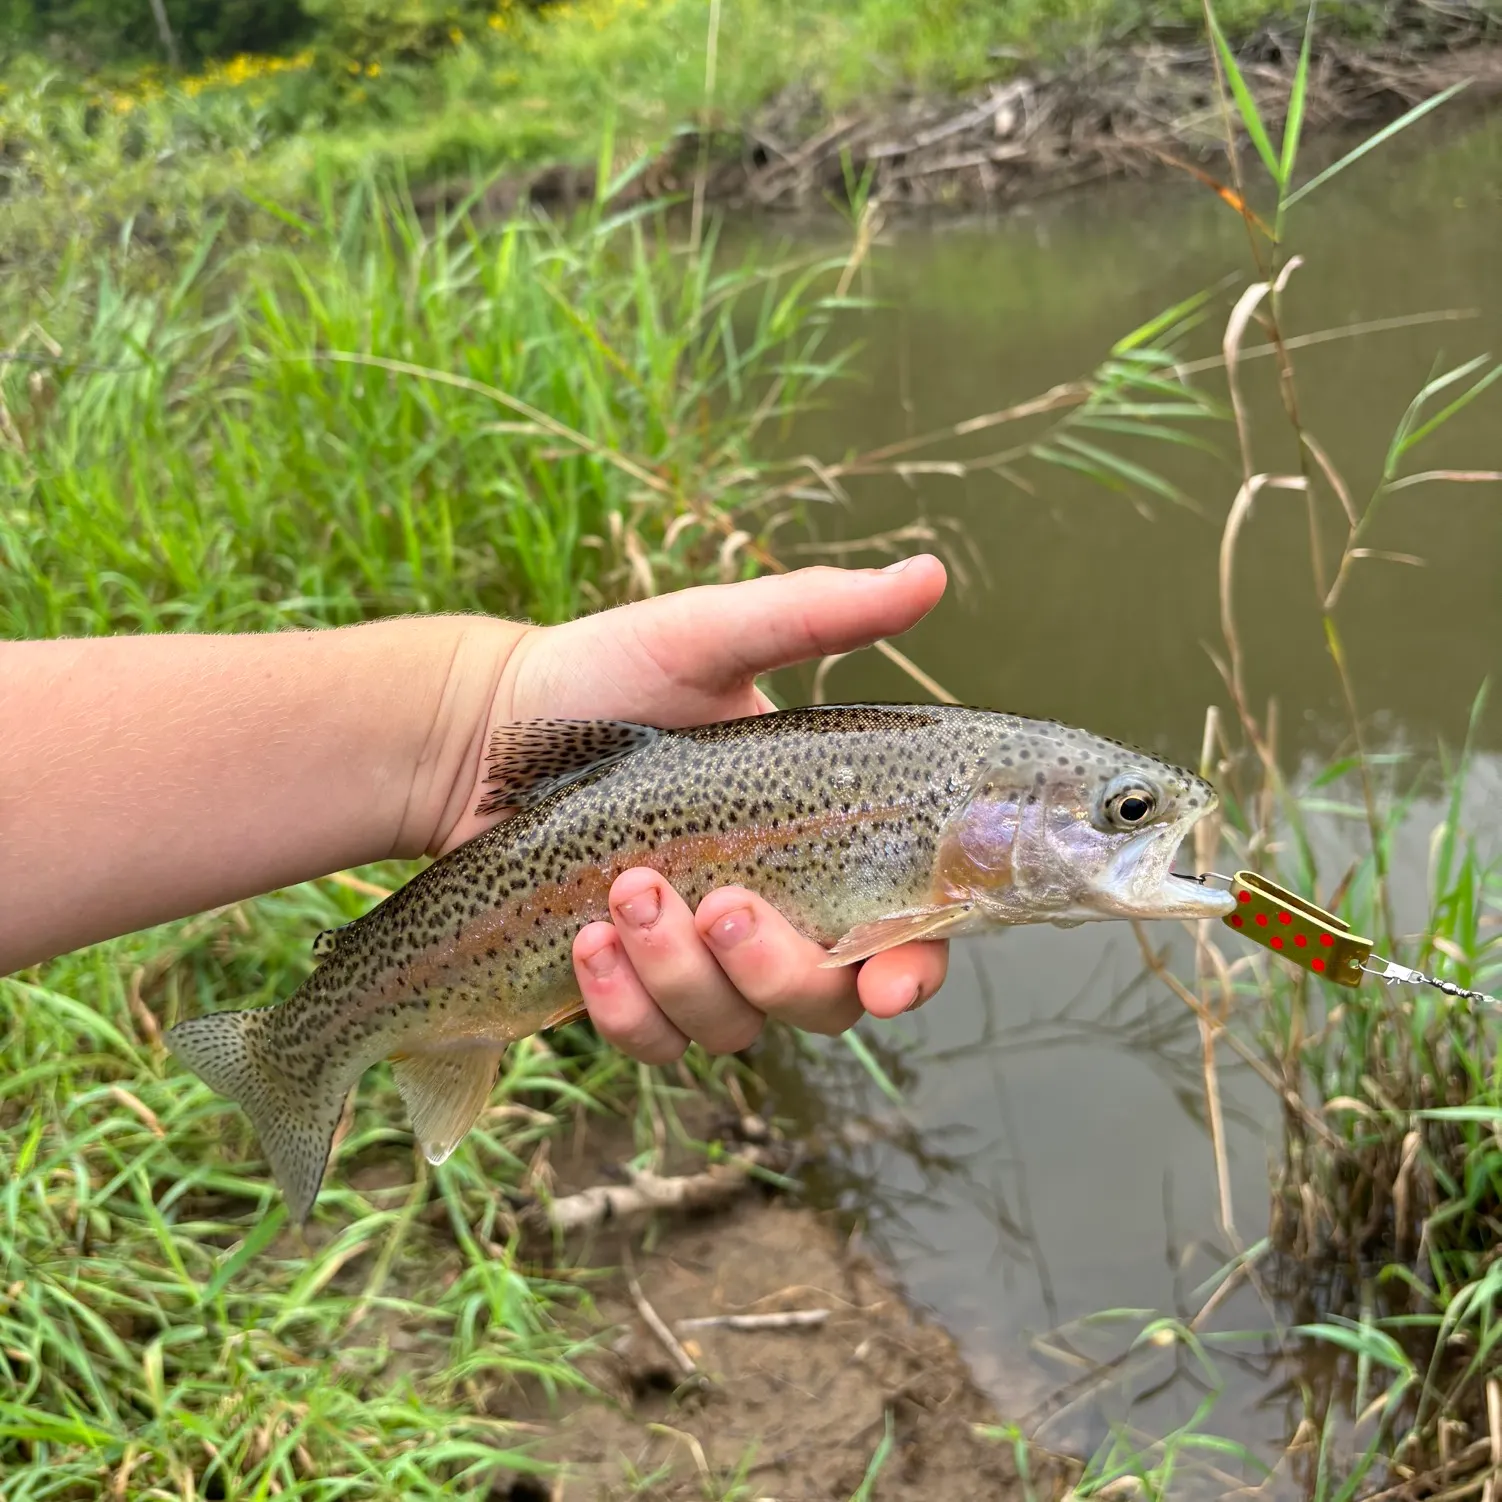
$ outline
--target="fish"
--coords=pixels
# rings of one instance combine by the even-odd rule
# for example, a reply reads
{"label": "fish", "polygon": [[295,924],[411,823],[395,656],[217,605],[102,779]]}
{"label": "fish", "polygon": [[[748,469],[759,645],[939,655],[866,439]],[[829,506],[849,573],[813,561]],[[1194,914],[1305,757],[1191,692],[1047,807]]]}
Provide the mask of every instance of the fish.
{"label": "fish", "polygon": [[294,1221],[304,1224],[322,1187],[335,1130],[349,1093],[368,1069],[388,1059],[416,1139],[430,1163],[442,1163],[466,1136],[488,1100],[507,1046],[582,1015],[571,944],[586,923],[609,918],[608,891],[624,870],[652,867],[694,907],[714,888],[739,884],[759,894],[828,953],[823,965],[846,966],[910,941],[958,938],[1023,924],[1223,917],[1234,904],[1229,894],[1172,871],[1175,854],[1192,826],[1219,807],[1217,790],[1201,777],[1127,745],[1061,724],[966,706],[869,703],[796,708],[673,730],[622,720],[532,720],[496,727],[489,742],[479,813],[498,821],[426,867],[362,916],[314,941],[315,968],[294,992],[273,1006],[213,1012],[178,1022],[164,1037],[177,1061],[246,1112]]}

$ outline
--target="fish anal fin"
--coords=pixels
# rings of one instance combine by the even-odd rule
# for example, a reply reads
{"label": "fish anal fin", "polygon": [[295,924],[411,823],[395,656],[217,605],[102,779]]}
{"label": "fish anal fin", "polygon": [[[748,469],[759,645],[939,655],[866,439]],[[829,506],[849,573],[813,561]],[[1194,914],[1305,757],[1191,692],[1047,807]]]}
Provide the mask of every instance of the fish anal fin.
{"label": "fish anal fin", "polygon": [[664,733],[657,728],[629,721],[540,719],[501,725],[492,731],[487,754],[486,784],[491,790],[474,811],[481,816],[532,806],[566,784],[655,742]]}
{"label": "fish anal fin", "polygon": [[467,1134],[484,1107],[494,1085],[503,1049],[477,1044],[468,1048],[410,1052],[393,1057],[392,1070],[415,1134],[427,1160],[436,1165],[446,1160]]}
{"label": "fish anal fin", "polygon": [[975,911],[974,903],[959,903],[907,910],[852,928],[830,948],[828,958],[821,962],[821,968],[836,968],[858,962],[878,953],[915,941],[940,939],[949,936],[969,922]]}

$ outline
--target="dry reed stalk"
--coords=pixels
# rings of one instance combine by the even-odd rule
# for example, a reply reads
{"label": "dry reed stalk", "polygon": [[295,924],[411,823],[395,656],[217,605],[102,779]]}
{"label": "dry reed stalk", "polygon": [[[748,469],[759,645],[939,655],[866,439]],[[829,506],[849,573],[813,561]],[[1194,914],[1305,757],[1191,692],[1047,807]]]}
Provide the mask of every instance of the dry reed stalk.
{"label": "dry reed stalk", "polygon": [[1486,1384],[1486,1407],[1488,1422],[1490,1453],[1490,1466],[1483,1493],[1483,1502],[1496,1502],[1499,1481],[1502,1477],[1502,1382],[1493,1376]]}
{"label": "dry reed stalk", "polygon": [[1223,1036],[1240,1057],[1305,1125],[1332,1148],[1344,1152],[1345,1146],[1338,1135],[1309,1108],[1271,1069],[1251,1048],[1225,1027],[1214,1014],[1164,963],[1162,957],[1152,950],[1139,921],[1133,919],[1132,924],[1146,967],[1219,1036]]}
{"label": "dry reed stalk", "polygon": [[[696,258],[701,248],[704,205],[708,169],[709,133],[707,129],[700,137],[700,159],[694,187],[690,236],[690,254]],[[712,108],[715,89],[721,10],[721,0],[710,0],[706,48],[704,106],[707,117]]]}
{"label": "dry reed stalk", "polygon": [[646,1298],[634,1273],[627,1273],[627,1286],[638,1313],[685,1379],[693,1379],[700,1376],[697,1365],[653,1306]]}

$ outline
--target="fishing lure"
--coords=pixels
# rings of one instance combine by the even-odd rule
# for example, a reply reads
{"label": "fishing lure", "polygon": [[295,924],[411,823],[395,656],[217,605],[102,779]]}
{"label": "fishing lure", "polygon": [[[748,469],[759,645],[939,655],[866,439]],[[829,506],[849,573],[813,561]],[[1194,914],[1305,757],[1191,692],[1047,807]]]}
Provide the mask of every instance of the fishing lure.
{"label": "fishing lure", "polygon": [[1502,1008],[1501,1000],[1373,954],[1374,941],[1354,932],[1345,920],[1255,872],[1239,871],[1233,877],[1209,872],[1195,878],[1204,884],[1222,883],[1237,900],[1236,908],[1219,921],[1236,932],[1298,966],[1335,983],[1354,989],[1367,976],[1388,983],[1431,987],[1453,997]]}

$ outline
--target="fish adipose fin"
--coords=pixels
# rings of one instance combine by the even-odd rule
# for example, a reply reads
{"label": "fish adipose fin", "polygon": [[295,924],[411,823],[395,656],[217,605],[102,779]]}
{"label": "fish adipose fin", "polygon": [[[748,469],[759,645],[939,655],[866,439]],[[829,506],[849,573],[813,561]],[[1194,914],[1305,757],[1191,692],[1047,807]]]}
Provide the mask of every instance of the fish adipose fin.
{"label": "fish adipose fin", "polygon": [[459,1145],[485,1106],[493,1086],[504,1049],[476,1046],[461,1050],[449,1049],[406,1053],[392,1059],[393,1074],[424,1156],[434,1165],[444,1162]]}
{"label": "fish adipose fin", "polygon": [[265,1047],[265,1009],[220,1012],[184,1021],[166,1032],[164,1041],[175,1057],[213,1089],[237,1103],[247,1113],[295,1223],[304,1224],[318,1194],[347,1092],[306,1087],[283,1076]]}
{"label": "fish adipose fin", "polygon": [[836,968],[863,960],[883,951],[917,940],[937,940],[948,936],[968,922],[974,913],[975,903],[963,903],[915,909],[856,926],[840,938],[829,950],[829,957],[821,962],[820,968]]}
{"label": "fish adipose fin", "polygon": [[651,726],[621,720],[581,720],[543,719],[503,725],[493,730],[487,754],[486,785],[493,789],[476,808],[476,815],[489,815],[508,809],[523,809],[533,806],[564,785],[647,746],[659,739],[663,732]]}

